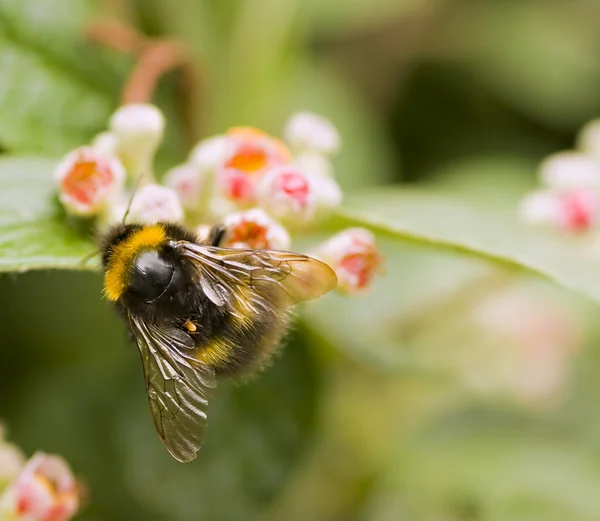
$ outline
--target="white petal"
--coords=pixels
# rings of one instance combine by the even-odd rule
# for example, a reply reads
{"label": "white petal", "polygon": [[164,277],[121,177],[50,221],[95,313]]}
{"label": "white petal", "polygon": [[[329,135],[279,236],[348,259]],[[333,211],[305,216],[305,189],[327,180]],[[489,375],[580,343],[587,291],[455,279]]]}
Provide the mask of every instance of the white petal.
{"label": "white petal", "polygon": [[321,154],[310,152],[304,152],[296,156],[294,160],[294,164],[303,171],[312,174],[324,177],[333,177],[333,168],[329,159],[329,158]]}
{"label": "white petal", "polygon": [[175,191],[178,195],[183,206],[187,209],[193,211],[197,211],[201,202],[202,192],[205,185],[205,179],[202,173],[195,163],[186,163],[170,169],[165,175],[164,184]]}
{"label": "white petal", "polygon": [[127,221],[130,222],[153,223],[163,221],[169,222],[182,220],[183,216],[183,209],[176,193],[169,188],[162,186],[151,184],[139,188],[132,201]]}
{"label": "white petal", "polygon": [[593,157],[600,162],[600,119],[596,119],[587,123],[580,131],[577,141],[579,149]]}
{"label": "white petal", "polygon": [[289,234],[286,229],[274,220],[265,212],[259,208],[255,208],[241,212],[237,212],[229,215],[224,219],[223,224],[228,230],[232,230],[237,226],[245,222],[252,222],[265,229],[267,233],[268,249],[287,250],[291,245],[291,239]]}
{"label": "white petal", "polygon": [[111,132],[101,132],[95,136],[91,143],[91,147],[99,153],[102,154],[115,156],[118,152],[118,140],[115,134]]}
{"label": "white petal", "polygon": [[542,162],[540,166],[540,177],[543,184],[549,188],[560,189],[583,188],[589,187],[596,188],[600,187],[600,164],[590,156],[580,152],[570,151],[552,155]]}
{"label": "white petal", "polygon": [[539,225],[556,224],[559,219],[561,211],[560,201],[554,193],[547,191],[536,191],[527,195],[522,201],[519,208],[519,214],[522,220],[527,223]]}
{"label": "white petal", "polygon": [[189,156],[189,160],[197,165],[201,170],[214,170],[223,164],[227,156],[230,145],[226,136],[217,136],[201,141],[192,149]]}
{"label": "white petal", "polygon": [[109,125],[112,131],[120,141],[129,141],[150,140],[157,143],[162,139],[165,125],[165,121],[161,111],[153,105],[149,104],[129,104],[121,107],[112,115]]}
{"label": "white petal", "polygon": [[152,164],[155,152],[162,139],[165,125],[164,117],[158,108],[149,104],[131,104],[119,108],[110,119],[110,128],[118,140],[119,157],[124,164],[130,177],[136,179],[141,175],[152,177]]}
{"label": "white petal", "polygon": [[[303,226],[315,219],[317,212],[317,199],[313,183],[302,171],[292,166],[276,167],[266,174],[259,182],[257,186],[257,198],[260,206],[270,215],[287,226],[298,228]],[[297,176],[298,183],[305,182],[306,194],[300,195],[291,191],[287,191],[281,188],[280,183],[286,178],[282,176]],[[292,181],[296,182],[296,177],[292,177]]]}
{"label": "white petal", "polygon": [[308,112],[298,112],[289,119],[284,132],[286,139],[291,146],[298,150],[318,152],[326,154],[332,154],[338,151],[340,147],[340,136],[335,126],[327,119],[321,116]]}

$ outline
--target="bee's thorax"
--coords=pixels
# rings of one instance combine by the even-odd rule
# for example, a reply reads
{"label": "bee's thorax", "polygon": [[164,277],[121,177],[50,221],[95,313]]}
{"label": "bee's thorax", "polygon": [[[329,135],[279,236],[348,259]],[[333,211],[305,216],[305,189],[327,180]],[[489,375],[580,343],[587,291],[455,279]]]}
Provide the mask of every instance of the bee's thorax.
{"label": "bee's thorax", "polygon": [[129,290],[135,293],[147,302],[153,302],[160,298],[168,289],[175,277],[176,268],[173,260],[156,249],[143,251],[137,255],[129,271],[128,278],[128,284]]}

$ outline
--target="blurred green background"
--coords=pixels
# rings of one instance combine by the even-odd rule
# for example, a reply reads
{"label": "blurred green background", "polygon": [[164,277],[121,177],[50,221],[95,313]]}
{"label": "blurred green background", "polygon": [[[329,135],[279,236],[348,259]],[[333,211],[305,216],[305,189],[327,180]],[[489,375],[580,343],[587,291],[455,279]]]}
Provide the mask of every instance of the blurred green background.
{"label": "blurred green background", "polygon": [[[173,461],[157,439],[148,413],[137,351],[126,342],[124,327],[101,297],[100,274],[50,271],[0,276],[3,311],[0,317],[0,417],[6,422],[10,438],[30,453],[39,449],[63,455],[89,487],[90,501],[79,517],[89,521],[295,521],[441,521],[596,520],[600,518],[600,395],[597,309],[584,300],[549,285],[472,260],[401,244],[390,237],[379,237],[388,270],[367,295],[351,298],[332,295],[305,309],[285,349],[268,371],[242,388],[224,383],[212,409],[208,438],[198,460],[185,466]],[[279,134],[287,117],[296,110],[313,110],[333,120],[343,136],[344,148],[334,162],[339,181],[349,195],[369,186],[401,183],[426,187],[509,213],[524,192],[535,185],[536,165],[546,154],[572,146],[578,127],[600,114],[600,3],[593,0],[109,0],[0,0],[0,148],[4,154],[58,157],[104,129],[134,62],[133,58],[90,42],[84,35],[91,22],[114,20],[135,27],[148,36],[176,38],[190,48],[201,77],[193,92],[178,72],[162,78],[155,100],[168,116],[167,138],[158,158],[161,165],[177,164],[196,140],[235,125],[251,125]]]}

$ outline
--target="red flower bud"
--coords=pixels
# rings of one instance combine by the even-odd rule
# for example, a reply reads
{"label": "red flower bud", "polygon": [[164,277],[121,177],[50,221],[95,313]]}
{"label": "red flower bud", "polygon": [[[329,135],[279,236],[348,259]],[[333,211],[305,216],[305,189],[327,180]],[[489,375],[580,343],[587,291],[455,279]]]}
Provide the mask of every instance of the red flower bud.
{"label": "red flower bud", "polygon": [[349,293],[359,292],[368,288],[372,282],[374,275],[381,270],[383,259],[376,247],[374,235],[368,230],[361,228],[350,228],[339,233],[328,240],[317,249],[316,256],[326,262],[335,270],[338,277],[339,289],[344,292]]}
{"label": "red flower bud", "polygon": [[68,466],[62,458],[41,453],[37,453],[31,458],[15,481],[7,489],[0,500],[0,511],[4,514],[1,518],[20,519],[28,521],[67,521],[72,518],[79,508],[79,487]]}
{"label": "red flower bud", "polygon": [[227,247],[240,248],[283,250],[287,250],[290,246],[291,242],[290,237],[286,230],[279,224],[272,219],[263,211],[259,209],[253,209],[248,211],[232,214],[226,217],[223,224],[227,229],[223,245]]}
{"label": "red flower bud", "polygon": [[100,154],[90,147],[82,147],[68,154],[55,169],[55,178],[59,186],[59,198],[67,211],[73,215],[88,216],[95,215],[122,191],[125,179],[125,172],[119,160],[113,157]]}

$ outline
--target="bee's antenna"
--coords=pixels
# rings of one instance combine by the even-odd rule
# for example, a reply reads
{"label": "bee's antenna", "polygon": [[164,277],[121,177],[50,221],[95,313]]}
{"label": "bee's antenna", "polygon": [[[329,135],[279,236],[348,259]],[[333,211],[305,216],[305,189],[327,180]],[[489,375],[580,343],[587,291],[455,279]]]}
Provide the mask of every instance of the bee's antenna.
{"label": "bee's antenna", "polygon": [[227,231],[226,227],[222,224],[219,224],[212,227],[209,234],[208,240],[210,244],[215,247],[219,247],[220,246]]}
{"label": "bee's antenna", "polygon": [[101,252],[97,249],[84,257],[80,260],[79,265],[82,266],[86,264],[89,260],[99,254]]}
{"label": "bee's antenna", "polygon": [[129,215],[132,203],[144,174],[141,172],[138,176],[136,180],[132,189],[132,193],[128,203],[126,211],[122,219],[122,224],[125,224],[126,219]]}

